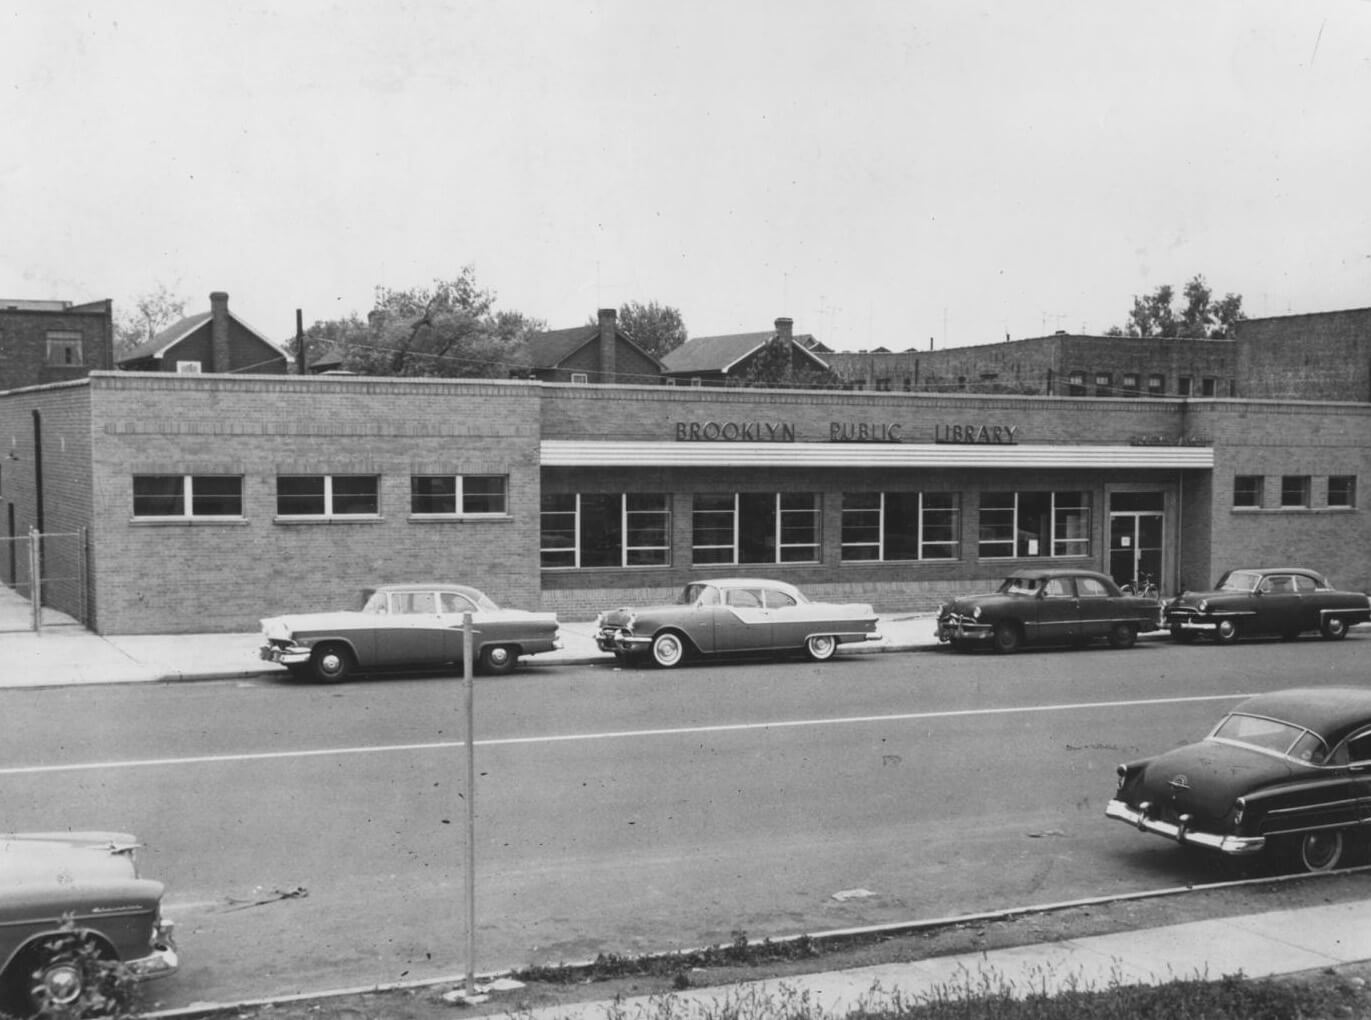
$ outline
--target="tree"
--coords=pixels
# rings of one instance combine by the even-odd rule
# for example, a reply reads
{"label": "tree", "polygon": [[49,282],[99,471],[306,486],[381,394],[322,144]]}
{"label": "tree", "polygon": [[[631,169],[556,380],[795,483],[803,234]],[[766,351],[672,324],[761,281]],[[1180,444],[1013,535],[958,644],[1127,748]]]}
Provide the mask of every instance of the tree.
{"label": "tree", "polygon": [[780,336],[773,336],[759,352],[750,359],[738,381],[744,386],[816,389],[834,388],[841,385],[841,379],[830,369],[821,366],[798,348],[796,344]]}
{"label": "tree", "polygon": [[314,359],[331,347],[340,355],[343,369],[367,375],[506,378],[527,373],[529,365],[525,342],[529,333],[542,329],[543,323],[516,312],[495,310],[496,294],[477,285],[473,266],[465,266],[454,280],[435,280],[432,286],[402,290],[377,286],[373,306],[365,321],[354,315],[346,319],[317,322],[306,332],[306,353]]}
{"label": "tree", "polygon": [[116,352],[126,352],[149,340],[164,328],[185,317],[186,298],[176,296],[164,283],[158,283],[155,289],[135,298],[132,312],[115,312],[114,335]]}
{"label": "tree", "polygon": [[660,359],[686,341],[687,331],[680,312],[676,309],[653,301],[646,304],[635,302],[625,302],[618,311],[618,322],[621,328],[642,348]]}
{"label": "tree", "polygon": [[1173,308],[1174,292],[1170,285],[1159,285],[1151,295],[1135,296],[1126,327],[1111,326],[1106,335],[1113,336],[1182,338],[1222,338],[1230,336],[1235,325],[1246,317],[1241,310],[1242,297],[1232,292],[1216,303],[1213,299],[1212,292],[1202,275],[1196,275],[1183,288],[1185,303],[1179,313]]}

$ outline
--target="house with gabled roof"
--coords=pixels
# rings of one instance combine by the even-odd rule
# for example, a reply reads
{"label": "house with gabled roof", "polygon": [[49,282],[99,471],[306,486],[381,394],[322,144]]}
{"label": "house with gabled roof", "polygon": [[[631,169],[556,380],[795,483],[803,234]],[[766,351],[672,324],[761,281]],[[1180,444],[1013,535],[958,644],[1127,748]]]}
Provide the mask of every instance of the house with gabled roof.
{"label": "house with gabled roof", "polygon": [[588,383],[652,384],[660,381],[664,370],[663,362],[637,344],[628,333],[618,327],[616,309],[599,309],[596,322],[577,327],[539,332],[528,336],[527,347],[531,365],[529,376],[542,381]]}
{"label": "house with gabled roof", "polygon": [[734,384],[743,378],[754,359],[773,341],[790,346],[792,363],[795,368],[825,371],[830,367],[816,352],[823,347],[810,335],[794,335],[792,319],[783,317],[775,319],[773,331],[769,331],[693,338],[667,354],[663,360],[667,380],[676,385],[720,386]]}
{"label": "house with gabled roof", "polygon": [[118,368],[128,371],[154,371],[194,373],[284,374],[288,372],[288,357],[280,347],[228,310],[228,293],[216,291],[210,294],[210,311],[185,317],[119,358]]}

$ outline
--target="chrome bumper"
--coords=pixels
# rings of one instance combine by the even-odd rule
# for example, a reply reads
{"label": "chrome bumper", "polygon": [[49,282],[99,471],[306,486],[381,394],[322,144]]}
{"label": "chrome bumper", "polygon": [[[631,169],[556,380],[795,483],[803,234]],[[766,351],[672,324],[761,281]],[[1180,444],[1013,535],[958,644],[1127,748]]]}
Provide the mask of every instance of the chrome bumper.
{"label": "chrome bumper", "polygon": [[1105,809],[1106,816],[1133,826],[1141,831],[1153,833],[1185,845],[1197,846],[1232,855],[1248,855],[1261,852],[1265,848],[1266,838],[1261,836],[1243,837],[1190,830],[1186,826],[1186,816],[1182,816],[1180,825],[1147,816],[1148,805],[1144,803],[1137,809],[1119,800],[1111,800]]}
{"label": "chrome bumper", "polygon": [[310,660],[312,650],[306,647],[298,646],[283,647],[267,644],[260,648],[259,653],[262,660],[276,663],[282,665],[294,665],[306,663]]}
{"label": "chrome bumper", "polygon": [[990,640],[993,636],[993,628],[990,624],[972,623],[960,619],[941,622],[938,627],[938,640],[943,643],[954,639],[968,641]]}
{"label": "chrome bumper", "polygon": [[651,644],[652,639],[648,637],[636,636],[621,630],[613,629],[601,629],[596,636],[596,644],[601,651],[616,653],[631,653],[646,650]]}
{"label": "chrome bumper", "polygon": [[174,923],[169,921],[162,921],[154,935],[152,952],[141,958],[125,961],[125,965],[135,980],[144,981],[162,978],[175,973],[179,967],[179,957],[175,944],[173,935]]}

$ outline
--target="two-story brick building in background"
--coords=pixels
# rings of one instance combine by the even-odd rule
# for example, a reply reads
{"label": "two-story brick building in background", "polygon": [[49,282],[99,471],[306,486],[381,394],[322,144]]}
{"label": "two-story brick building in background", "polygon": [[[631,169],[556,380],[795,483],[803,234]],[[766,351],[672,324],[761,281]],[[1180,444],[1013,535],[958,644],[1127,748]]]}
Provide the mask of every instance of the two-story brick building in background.
{"label": "two-story brick building in background", "polygon": [[[1207,585],[1227,566],[1282,561],[1324,569],[1343,587],[1371,588],[1371,537],[1361,491],[1371,465],[1371,403],[1345,388],[1331,401],[1308,392],[1248,399],[1266,357],[1257,355],[1251,378],[1235,367],[1230,392],[1084,395],[853,390],[787,391],[761,389],[240,373],[108,372],[0,393],[0,539],[33,528],[82,538],[54,552],[45,599],[103,633],[253,629],[266,614],[354,605],[361,589],[377,582],[435,578],[473,582],[504,603],[583,617],[608,606],[665,597],[688,578],[740,572],[784,577],[820,597],[858,597],[887,610],[929,609],[953,593],[984,588],[1016,565],[1063,561],[1102,569],[1122,580],[1149,572],[1166,592]],[[1370,351],[1365,313],[1332,313],[1345,319],[1317,342],[1341,349],[1344,366]],[[1280,353],[1293,368],[1305,363],[1305,353],[1287,344]],[[13,582],[17,565],[0,561],[0,577]],[[1305,386],[1325,385],[1311,361]]]}

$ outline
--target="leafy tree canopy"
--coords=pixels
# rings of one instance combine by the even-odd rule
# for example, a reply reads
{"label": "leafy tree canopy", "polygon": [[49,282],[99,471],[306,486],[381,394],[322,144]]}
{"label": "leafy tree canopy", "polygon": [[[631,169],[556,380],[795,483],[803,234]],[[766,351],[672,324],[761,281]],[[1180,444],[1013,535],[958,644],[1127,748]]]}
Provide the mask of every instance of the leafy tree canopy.
{"label": "leafy tree canopy", "polygon": [[842,381],[831,369],[824,368],[797,348],[795,344],[778,336],[772,338],[746,365],[739,379],[740,385],[757,387],[824,389],[841,387]]}
{"label": "leafy tree canopy", "polygon": [[525,344],[528,334],[545,328],[542,322],[512,311],[495,309],[496,293],[477,285],[473,266],[465,266],[453,280],[435,280],[432,286],[401,290],[377,286],[373,308],[364,321],[355,314],[345,319],[317,322],[305,332],[306,354],[311,361],[330,351],[341,356],[341,368],[364,375],[505,378],[526,374],[530,365]]}
{"label": "leafy tree canopy", "polygon": [[620,327],[642,348],[660,359],[686,341],[687,331],[680,312],[675,308],[652,301],[645,304],[637,302],[626,302],[618,310],[617,317]]}
{"label": "leafy tree canopy", "polygon": [[158,283],[154,289],[134,298],[132,311],[116,311],[114,317],[114,336],[116,352],[122,353],[130,350],[150,339],[163,329],[184,317],[187,299],[176,295],[163,283]]}
{"label": "leafy tree canopy", "polygon": [[1178,309],[1175,305],[1175,294],[1171,285],[1160,285],[1151,294],[1136,296],[1125,327],[1113,326],[1106,333],[1110,336],[1186,338],[1223,338],[1231,336],[1233,328],[1246,317],[1242,310],[1242,297],[1231,292],[1215,302],[1210,288],[1202,275],[1197,275],[1183,287],[1184,304]]}

